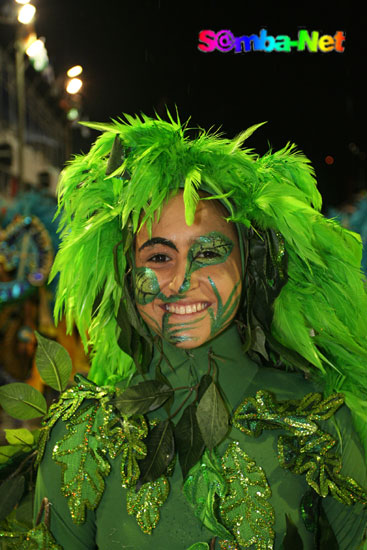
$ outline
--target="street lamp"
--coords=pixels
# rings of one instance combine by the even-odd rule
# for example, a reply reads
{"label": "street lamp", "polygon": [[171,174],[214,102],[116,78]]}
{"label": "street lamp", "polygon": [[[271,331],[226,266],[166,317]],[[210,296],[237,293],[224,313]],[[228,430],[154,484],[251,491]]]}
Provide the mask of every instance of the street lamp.
{"label": "street lamp", "polygon": [[65,82],[65,89],[68,95],[68,99],[65,99],[66,113],[68,123],[66,126],[66,135],[65,139],[66,147],[66,156],[69,157],[72,152],[72,127],[80,117],[81,103],[82,99],[79,93],[83,85],[83,82],[80,77],[83,71],[83,67],[80,65],[75,65],[66,71],[67,78]]}
{"label": "street lamp", "polygon": [[[22,189],[24,178],[24,155],[25,133],[25,116],[26,112],[25,97],[25,73],[24,54],[27,53],[35,69],[41,71],[47,66],[48,62],[47,52],[44,46],[44,41],[38,38],[34,32],[29,32],[29,29],[24,32],[24,27],[18,27],[17,32],[16,45],[16,54],[15,58],[16,64],[16,81],[17,95],[18,117],[17,133],[18,143],[18,188]],[[25,26],[27,26],[32,22],[36,12],[36,8],[27,0],[16,0],[17,3],[22,4],[18,12],[17,20]]]}

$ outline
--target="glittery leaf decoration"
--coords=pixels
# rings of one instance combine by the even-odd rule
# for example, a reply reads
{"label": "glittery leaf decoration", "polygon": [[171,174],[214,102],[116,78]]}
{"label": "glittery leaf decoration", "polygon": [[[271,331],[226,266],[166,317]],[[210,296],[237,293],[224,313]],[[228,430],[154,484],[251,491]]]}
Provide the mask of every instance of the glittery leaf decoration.
{"label": "glittery leaf decoration", "polygon": [[215,513],[216,497],[224,497],[227,491],[227,485],[223,475],[221,465],[214,453],[209,454],[206,450],[201,460],[190,471],[183,488],[184,495],[193,508],[195,516],[211,531],[216,535],[224,539],[232,540],[233,536],[218,520]]}
{"label": "glittery leaf decoration", "polygon": [[143,417],[135,419],[129,418],[123,420],[123,443],[121,467],[121,474],[122,486],[125,487],[131,486],[137,482],[140,475],[140,469],[138,464],[138,460],[142,460],[146,455],[146,446],[142,439],[146,438],[148,431],[147,425]]}
{"label": "glittery leaf decoration", "polygon": [[303,399],[278,402],[270,392],[264,391],[258,391],[255,398],[247,398],[236,410],[233,417],[233,425],[248,435],[259,436],[264,429],[283,429],[290,435],[280,435],[278,439],[278,455],[281,466],[297,474],[306,474],[306,481],[320,496],[325,497],[330,493],[333,497],[345,504],[351,504],[355,502],[367,503],[367,494],[353,479],[340,474],[342,465],[341,460],[332,450],[336,443],[333,437],[319,428],[317,422],[329,419],[344,402],[344,397],[340,394],[333,394],[325,399],[318,393],[307,394]]}
{"label": "glittery leaf decoration", "polygon": [[131,486],[137,482],[140,474],[139,466],[137,461],[143,459],[146,455],[146,447],[142,440],[148,435],[148,426],[143,416],[137,416],[132,418],[116,416],[113,406],[109,404],[104,403],[101,408],[97,411],[97,417],[101,415],[101,420],[97,421],[99,433],[95,436],[103,452],[108,451],[110,459],[115,459],[118,454],[122,453],[121,466],[121,481],[123,487]]}
{"label": "glittery leaf decoration", "polygon": [[306,481],[320,496],[325,497],[330,493],[335,499],[347,505],[357,502],[367,503],[367,494],[365,490],[360,487],[356,481],[349,477],[344,476],[340,474],[342,463],[340,458],[336,454],[332,452],[332,448],[337,442],[328,434],[320,430],[311,436],[303,438],[299,438],[284,436],[279,436],[278,441],[278,449],[279,459],[281,466],[297,474],[306,474]]}
{"label": "glittery leaf decoration", "polygon": [[274,522],[274,511],[269,501],[271,491],[264,473],[246,453],[242,451],[237,442],[233,442],[228,447],[222,459],[222,464],[224,475],[229,487],[229,493],[220,501],[220,510],[222,519],[225,525],[232,530],[238,543],[241,547],[248,548],[253,546],[258,550],[273,550],[274,534],[273,526]]}
{"label": "glittery leaf decoration", "polygon": [[331,417],[344,402],[344,397],[340,394],[333,394],[323,401],[321,394],[315,393],[307,394],[302,400],[293,400],[278,402],[273,394],[267,391],[258,391],[255,398],[250,397],[244,400],[243,402],[236,410],[233,417],[233,425],[245,433],[256,437],[261,434],[263,429],[268,429],[285,428],[293,434],[297,436],[304,436],[317,432],[318,426],[314,421],[321,420],[325,420]]}
{"label": "glittery leaf decoration", "polygon": [[6,544],[6,550],[64,550],[61,546],[57,545],[53,537],[43,522],[36,527],[24,533],[8,532],[4,531],[0,532],[0,545],[2,541]]}
{"label": "glittery leaf decoration", "polygon": [[134,488],[129,488],[127,491],[127,508],[128,514],[135,516],[138,524],[144,533],[151,534],[153,529],[156,527],[160,518],[160,508],[168,497],[170,487],[166,476],[162,476],[154,481],[143,484],[137,493]]}
{"label": "glittery leaf decoration", "polygon": [[97,428],[95,420],[100,403],[94,400],[91,405],[77,411],[67,426],[68,432],[61,441],[54,446],[52,458],[63,467],[61,492],[68,498],[68,504],[74,523],[79,524],[83,523],[85,519],[85,511],[86,507],[91,510],[95,509],[99,502],[103,492],[105,483],[103,478],[109,474],[110,465],[101,449],[95,436]]}
{"label": "glittery leaf decoration", "polygon": [[106,388],[101,388],[97,386],[92,382],[88,380],[81,375],[76,375],[75,380],[78,384],[62,393],[58,402],[50,406],[48,413],[44,418],[42,427],[38,443],[38,454],[35,465],[38,466],[41,462],[48,439],[52,428],[61,417],[65,422],[77,411],[85,399],[95,399],[107,401],[113,393]]}

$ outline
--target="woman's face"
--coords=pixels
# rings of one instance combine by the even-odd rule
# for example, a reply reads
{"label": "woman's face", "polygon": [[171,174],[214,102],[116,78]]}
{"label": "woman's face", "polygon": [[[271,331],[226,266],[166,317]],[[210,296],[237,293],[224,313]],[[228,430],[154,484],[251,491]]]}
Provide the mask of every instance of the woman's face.
{"label": "woman's face", "polygon": [[182,190],[169,201],[163,209],[159,222],[152,224],[151,237],[144,225],[136,237],[134,276],[135,296],[137,307],[144,321],[157,333],[170,342],[181,348],[189,349],[197,347],[214,337],[228,326],[237,312],[242,289],[241,274],[241,261],[237,233],[234,225],[224,221],[222,207],[214,200],[200,200],[197,207],[194,223],[190,226],[186,225]]}

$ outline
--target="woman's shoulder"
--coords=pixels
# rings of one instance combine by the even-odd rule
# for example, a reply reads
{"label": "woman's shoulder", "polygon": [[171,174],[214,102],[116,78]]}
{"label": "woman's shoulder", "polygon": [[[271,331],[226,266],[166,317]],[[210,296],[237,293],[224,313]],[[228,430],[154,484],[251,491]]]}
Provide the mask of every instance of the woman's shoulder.
{"label": "woman's shoulder", "polygon": [[260,389],[270,391],[276,395],[278,399],[297,399],[301,398],[307,394],[313,392],[318,393],[322,392],[322,386],[308,373],[304,373],[300,371],[292,370],[286,370],[282,368],[263,366],[258,369],[253,381],[253,390]]}

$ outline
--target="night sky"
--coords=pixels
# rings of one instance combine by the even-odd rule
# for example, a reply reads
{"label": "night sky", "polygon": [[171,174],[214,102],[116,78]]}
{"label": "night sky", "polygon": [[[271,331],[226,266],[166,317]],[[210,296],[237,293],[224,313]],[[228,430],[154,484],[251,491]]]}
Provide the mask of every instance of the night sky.
{"label": "night sky", "polygon": [[[173,111],[176,104],[182,120],[191,115],[191,125],[220,128],[230,137],[252,124],[268,121],[246,144],[263,154],[270,147],[281,148],[289,141],[295,142],[313,162],[318,176],[320,189],[327,203],[338,204],[365,185],[365,153],[367,149],[364,121],[366,117],[366,91],[363,81],[366,70],[366,26],[362,22],[362,14],[345,2],[320,2],[312,8],[310,2],[303,10],[294,8],[295,2],[272,3],[271,9],[262,3],[250,2],[213,1],[179,2],[162,0],[140,1],[34,0],[38,10],[37,33],[45,38],[50,61],[59,79],[71,65],[80,64],[84,66],[83,115],[85,119],[103,121],[129,113],[164,114],[165,104]],[[293,40],[301,28],[332,35],[338,30],[344,31],[346,38],[344,53],[297,52],[201,53],[198,49],[198,34],[201,29],[230,29],[235,36],[257,34],[265,27],[269,35],[289,35]],[[327,165],[324,160],[328,154],[335,158],[333,165]]]}

